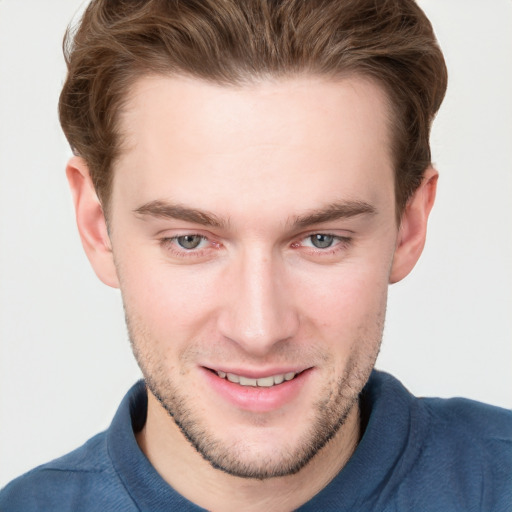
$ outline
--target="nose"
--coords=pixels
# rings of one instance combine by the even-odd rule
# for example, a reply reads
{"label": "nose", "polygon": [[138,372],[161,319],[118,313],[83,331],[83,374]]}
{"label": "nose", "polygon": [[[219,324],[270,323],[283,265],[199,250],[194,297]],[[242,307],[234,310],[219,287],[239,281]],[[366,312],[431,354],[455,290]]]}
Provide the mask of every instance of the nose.
{"label": "nose", "polygon": [[223,302],[224,306],[219,316],[219,327],[222,335],[239,345],[246,353],[257,357],[265,356],[278,344],[295,336],[299,326],[299,315],[294,305],[295,299],[292,287],[287,285],[287,279],[282,262],[278,257],[267,256],[254,250],[252,256],[240,257],[237,262],[231,265],[228,273],[226,287],[227,295]]}

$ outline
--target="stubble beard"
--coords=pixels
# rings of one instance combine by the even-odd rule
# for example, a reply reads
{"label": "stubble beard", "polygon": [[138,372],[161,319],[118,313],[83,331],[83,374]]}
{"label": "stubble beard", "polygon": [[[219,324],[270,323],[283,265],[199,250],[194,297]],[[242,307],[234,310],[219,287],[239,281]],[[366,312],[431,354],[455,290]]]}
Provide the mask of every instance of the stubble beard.
{"label": "stubble beard", "polygon": [[245,460],[246,447],[242,444],[224,442],[206,427],[188,402],[177,383],[172,380],[161,359],[147,352],[155,341],[150,339],[145,332],[126,315],[127,326],[134,355],[141,370],[147,387],[173,420],[184,436],[199,454],[216,469],[237,477],[262,480],[296,474],[310,462],[342,428],[353,407],[358,407],[359,394],[367,381],[372,370],[379,350],[384,322],[380,322],[380,336],[378,340],[364,340],[354,346],[374,347],[372,351],[363,355],[363,362],[354,357],[350,359],[343,374],[334,385],[333,381],[323,388],[320,399],[313,404],[313,420],[294,447],[283,448],[279,458],[272,460],[262,457],[252,457],[250,461]]}

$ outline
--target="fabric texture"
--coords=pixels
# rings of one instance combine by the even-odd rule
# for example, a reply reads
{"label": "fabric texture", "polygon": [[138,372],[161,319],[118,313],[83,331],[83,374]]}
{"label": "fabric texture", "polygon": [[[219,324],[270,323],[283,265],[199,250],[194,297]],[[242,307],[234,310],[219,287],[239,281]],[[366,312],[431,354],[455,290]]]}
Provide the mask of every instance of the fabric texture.
{"label": "fabric texture", "polygon": [[[365,431],[355,452],[341,472],[314,498],[299,508],[299,512],[358,511],[436,511],[488,511],[499,512],[512,511],[512,411],[464,399],[415,398],[394,377],[375,370],[362,393],[360,402]],[[81,447],[67,455],[37,468],[11,482],[0,493],[0,512],[63,511],[137,511],[148,512],[171,511],[189,512],[203,510],[174,491],[159,475],[138,447],[134,434],[142,428],[146,419],[147,399],[144,384],[140,381],[132,387],[123,400],[108,430],[94,437]]]}

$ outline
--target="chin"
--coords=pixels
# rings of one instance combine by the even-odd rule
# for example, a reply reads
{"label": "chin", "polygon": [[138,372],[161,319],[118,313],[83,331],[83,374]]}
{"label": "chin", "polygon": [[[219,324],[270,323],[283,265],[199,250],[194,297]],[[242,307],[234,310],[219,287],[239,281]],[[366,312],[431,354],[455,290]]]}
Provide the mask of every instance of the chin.
{"label": "chin", "polygon": [[[148,389],[171,418],[194,449],[214,468],[227,474],[241,478],[263,480],[296,474],[310,462],[338,433],[345,423],[353,407],[357,407],[358,395],[347,382],[346,377],[340,379],[335,392],[324,390],[320,395],[326,397],[303,409],[310,413],[302,416],[300,421],[296,421],[297,414],[288,421],[281,413],[270,418],[264,414],[253,414],[249,413],[234,426],[234,419],[222,417],[220,425],[208,421],[208,414],[201,418],[197,410],[205,411],[180,394],[179,390],[168,380],[155,379],[155,372],[151,376],[143,371]],[[225,422],[231,422],[230,427],[226,428]]]}

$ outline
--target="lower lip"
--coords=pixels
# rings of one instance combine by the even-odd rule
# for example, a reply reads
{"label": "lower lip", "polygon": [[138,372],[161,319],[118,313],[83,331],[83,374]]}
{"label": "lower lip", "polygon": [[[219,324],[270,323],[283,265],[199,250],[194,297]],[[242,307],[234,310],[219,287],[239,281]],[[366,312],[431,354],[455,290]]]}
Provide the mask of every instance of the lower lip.
{"label": "lower lip", "polygon": [[202,368],[203,372],[208,383],[209,388],[214,390],[223,399],[240,409],[253,412],[269,412],[279,409],[293,401],[299,394],[310,374],[311,369],[302,372],[293,379],[271,387],[266,387],[244,386],[231,382],[224,378],[220,378],[217,374],[205,368]]}

